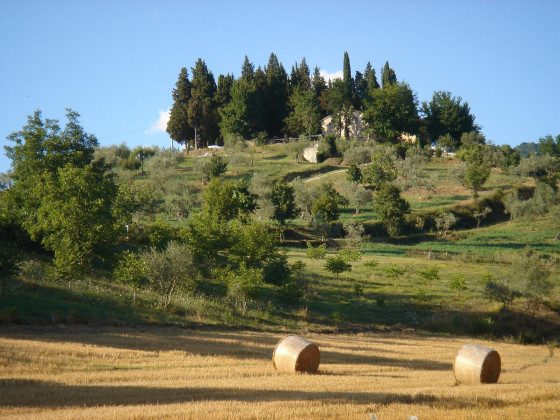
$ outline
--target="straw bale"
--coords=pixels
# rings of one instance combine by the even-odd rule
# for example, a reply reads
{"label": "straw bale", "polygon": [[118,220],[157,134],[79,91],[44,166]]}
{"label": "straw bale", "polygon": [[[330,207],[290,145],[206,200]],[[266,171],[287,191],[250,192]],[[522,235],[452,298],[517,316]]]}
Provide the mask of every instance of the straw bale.
{"label": "straw bale", "polygon": [[278,343],[273,353],[273,367],[277,370],[289,373],[300,372],[315,373],[318,369],[320,361],[320,352],[317,345],[299,336],[287,336]]}
{"label": "straw bale", "polygon": [[454,375],[457,382],[461,384],[496,383],[499,379],[501,368],[501,359],[498,352],[485,346],[468,343],[462,347],[457,356],[454,363]]}

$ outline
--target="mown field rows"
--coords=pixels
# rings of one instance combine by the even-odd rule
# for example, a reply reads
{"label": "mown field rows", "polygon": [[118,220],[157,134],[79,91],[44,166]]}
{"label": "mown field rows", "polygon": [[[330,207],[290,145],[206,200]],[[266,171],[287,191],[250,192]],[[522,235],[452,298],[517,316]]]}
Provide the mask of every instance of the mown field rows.
{"label": "mown field rows", "polygon": [[[192,331],[173,328],[99,328],[73,327],[43,328],[19,327],[0,330],[0,417],[7,419],[182,418],[256,419],[327,418],[369,419],[372,412],[380,419],[405,419],[412,414],[422,419],[491,419],[514,418],[537,419],[560,417],[560,397],[558,393],[560,365],[557,348],[544,346],[527,346],[462,338],[395,333],[340,335],[302,334],[319,345],[321,352],[321,364],[317,375],[277,373],[272,367],[271,358],[275,344],[286,334],[246,332]],[[496,349],[502,357],[502,372],[498,384],[474,385],[456,385],[453,373],[453,361],[464,342],[474,342]]]}

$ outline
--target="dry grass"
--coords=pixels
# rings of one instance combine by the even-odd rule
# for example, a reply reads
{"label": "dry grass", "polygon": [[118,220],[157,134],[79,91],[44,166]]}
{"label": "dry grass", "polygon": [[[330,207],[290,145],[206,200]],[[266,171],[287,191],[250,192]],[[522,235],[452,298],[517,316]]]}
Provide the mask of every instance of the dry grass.
{"label": "dry grass", "polygon": [[559,388],[560,357],[545,346],[522,346],[497,342],[473,341],[496,349],[502,357],[502,374],[498,384],[465,386],[456,386],[453,375],[452,363],[462,345],[469,339],[406,335],[389,333],[372,335],[328,335],[306,334],[307,338],[318,344],[321,352],[321,364],[317,375],[290,375],[274,371],[271,362],[272,351],[282,334],[236,332],[197,332],[168,328],[123,328],[101,329],[68,327],[64,329],[13,329],[0,331],[0,417],[4,419],[128,418],[259,419],[322,418],[369,419],[369,413],[376,413],[379,419],[407,418],[413,414],[423,419],[430,418],[445,419],[560,418],[560,401]]}

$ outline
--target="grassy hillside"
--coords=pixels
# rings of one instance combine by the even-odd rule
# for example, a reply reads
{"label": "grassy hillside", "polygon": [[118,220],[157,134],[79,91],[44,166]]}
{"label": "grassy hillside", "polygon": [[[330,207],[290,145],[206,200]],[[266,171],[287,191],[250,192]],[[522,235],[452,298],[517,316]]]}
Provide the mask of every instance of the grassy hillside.
{"label": "grassy hillside", "polygon": [[[412,227],[403,237],[390,238],[383,231],[369,203],[357,215],[352,207],[342,208],[340,222],[334,226],[328,242],[327,256],[334,255],[349,243],[341,233],[341,223],[352,220],[364,224],[366,233],[359,247],[363,257],[352,264],[352,270],[337,277],[325,270],[325,259],[314,260],[307,256],[305,242],[320,243],[309,221],[293,220],[282,244],[290,263],[301,261],[306,264],[302,274],[309,288],[306,298],[297,303],[276,293],[270,285],[263,285],[260,299],[249,303],[247,313],[243,315],[230,301],[214,298],[216,285],[202,282],[194,294],[177,293],[168,312],[157,309],[157,297],[147,289],[138,291],[136,305],[132,305],[132,290],[114,282],[111,275],[111,261],[100,264],[90,277],[74,282],[70,288],[49,278],[47,274],[49,256],[40,253],[26,255],[22,273],[18,278],[5,281],[0,299],[0,322],[31,324],[87,323],[95,325],[117,323],[147,324],[156,323],[252,328],[273,331],[300,329],[315,331],[365,331],[409,328],[490,337],[507,337],[522,342],[540,342],[560,339],[560,244],[554,238],[560,229],[560,221],[547,214],[534,220],[521,219],[510,222],[507,215],[496,211],[489,214],[478,230],[472,215],[474,202],[471,193],[454,180],[452,172],[459,162],[449,157],[431,158],[425,169],[435,182],[434,189],[412,188],[402,194],[411,203],[410,226],[423,220],[422,229]],[[297,162],[286,143],[252,147],[228,156],[230,163],[225,179],[249,178],[257,172],[271,178],[294,179],[299,176],[308,186],[315,188],[328,181],[340,189],[347,176],[339,158],[320,164]],[[545,265],[557,287],[536,306],[520,300],[507,307],[484,296],[484,276],[493,275],[515,279],[516,263],[534,253]],[[494,168],[479,200],[494,200],[499,191],[506,192],[512,188],[535,185],[531,179],[514,176]],[[169,182],[192,184],[194,195],[200,195],[205,186],[195,168],[205,150],[183,156]],[[460,216],[457,224],[444,234],[438,233],[429,221],[435,214],[452,211]],[[136,185],[147,185],[158,173],[147,166],[146,173],[133,175]],[[162,213],[156,217],[165,220],[177,230],[189,223],[189,219],[181,221]],[[427,268],[437,269],[440,277],[427,283],[418,273]],[[392,264],[405,270],[401,277],[391,278],[387,271]],[[133,248],[139,245],[125,240],[120,247]],[[165,202],[165,193],[158,204]]]}

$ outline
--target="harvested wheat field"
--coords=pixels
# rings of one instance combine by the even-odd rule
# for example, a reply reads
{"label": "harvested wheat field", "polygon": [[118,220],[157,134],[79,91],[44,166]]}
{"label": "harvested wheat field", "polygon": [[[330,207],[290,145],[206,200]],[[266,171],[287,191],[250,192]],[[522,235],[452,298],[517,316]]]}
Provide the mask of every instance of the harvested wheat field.
{"label": "harvested wheat field", "polygon": [[[521,418],[527,419],[560,418],[560,356],[547,346],[522,346],[502,342],[395,333],[352,335],[298,334],[318,344],[321,354],[321,363],[317,374],[287,374],[276,371],[272,364],[272,353],[282,334],[248,332],[197,332],[172,328],[103,328],[69,327],[53,329],[20,327],[0,330],[0,418],[80,419],[109,418],[278,419],[325,418],[368,419],[373,412],[380,419],[407,419],[411,414],[423,419],[488,419]],[[498,384],[456,385],[452,366],[458,352],[467,341],[495,349],[501,355],[502,369]]]}

